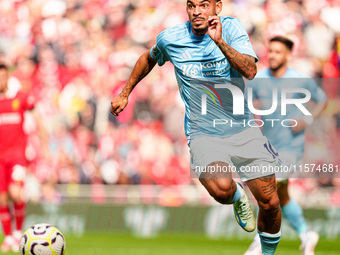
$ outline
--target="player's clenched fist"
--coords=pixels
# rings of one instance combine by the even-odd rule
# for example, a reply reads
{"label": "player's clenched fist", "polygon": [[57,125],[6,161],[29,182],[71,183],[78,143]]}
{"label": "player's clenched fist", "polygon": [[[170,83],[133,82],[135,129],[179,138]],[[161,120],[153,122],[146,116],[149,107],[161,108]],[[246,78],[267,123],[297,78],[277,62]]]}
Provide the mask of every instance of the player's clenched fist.
{"label": "player's clenched fist", "polygon": [[118,116],[120,112],[122,112],[124,108],[125,108],[128,103],[128,98],[123,96],[120,95],[122,94],[118,94],[111,102],[111,113],[116,116]]}

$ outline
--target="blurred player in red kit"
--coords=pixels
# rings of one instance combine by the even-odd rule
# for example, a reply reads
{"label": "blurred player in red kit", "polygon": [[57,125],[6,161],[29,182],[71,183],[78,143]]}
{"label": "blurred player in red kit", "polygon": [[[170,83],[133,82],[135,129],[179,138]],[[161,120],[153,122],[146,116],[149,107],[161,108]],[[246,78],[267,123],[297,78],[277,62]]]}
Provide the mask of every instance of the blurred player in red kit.
{"label": "blurred player in red kit", "polygon": [[[0,64],[0,217],[3,228],[5,239],[1,246],[1,251],[5,252],[11,249],[16,252],[19,250],[19,243],[21,236],[21,231],[25,215],[25,202],[23,198],[23,187],[26,170],[26,159],[25,154],[26,140],[26,136],[23,129],[24,115],[25,111],[33,109],[34,101],[29,95],[21,92],[16,92],[10,91],[7,81],[9,77],[8,70],[6,65]],[[15,219],[16,225],[16,229],[12,231],[11,219]],[[13,203],[13,210],[10,210],[10,199]]]}

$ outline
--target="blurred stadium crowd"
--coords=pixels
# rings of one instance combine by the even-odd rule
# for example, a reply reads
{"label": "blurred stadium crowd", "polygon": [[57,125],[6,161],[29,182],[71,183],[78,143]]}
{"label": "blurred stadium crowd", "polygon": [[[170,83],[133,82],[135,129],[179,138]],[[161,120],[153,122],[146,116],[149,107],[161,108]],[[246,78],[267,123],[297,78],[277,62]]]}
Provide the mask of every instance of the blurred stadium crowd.
{"label": "blurred stadium crowd", "polygon": [[[47,133],[49,151],[42,149],[42,138],[33,119],[28,113],[25,127],[28,133],[27,157],[30,163],[30,172],[41,182],[63,183],[150,184],[170,185],[192,183],[189,174],[189,152],[183,130],[184,107],[180,99],[172,65],[168,64],[161,68],[157,67],[135,90],[130,97],[129,105],[117,119],[110,114],[110,101],[124,85],[138,57],[153,45],[159,32],[169,27],[186,21],[185,0],[4,0],[0,0],[0,61],[5,63],[11,68],[12,74],[10,85],[12,89],[19,88],[36,96],[36,110],[40,115]],[[248,31],[254,48],[260,60],[258,64],[259,69],[267,65],[267,41],[271,36],[279,34],[288,36],[295,41],[294,57],[290,66],[314,77],[322,78],[339,78],[340,62],[340,2],[335,0],[282,0],[223,0],[224,8],[222,15],[238,17]],[[339,144],[340,134],[340,87],[338,79],[334,79],[323,86],[331,102],[321,120],[312,128],[307,136],[307,148],[306,157],[317,163],[325,163],[329,157],[340,164]],[[308,188],[320,185],[334,185],[340,189],[340,181],[311,179],[295,181]]]}

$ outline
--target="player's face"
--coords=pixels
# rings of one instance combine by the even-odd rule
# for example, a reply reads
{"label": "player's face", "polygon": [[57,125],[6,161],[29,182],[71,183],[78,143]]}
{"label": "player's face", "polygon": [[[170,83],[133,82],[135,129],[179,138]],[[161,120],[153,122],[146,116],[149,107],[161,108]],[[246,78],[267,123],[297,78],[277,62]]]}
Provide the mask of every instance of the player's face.
{"label": "player's face", "polygon": [[3,92],[7,87],[8,73],[6,69],[0,69],[0,92]]}
{"label": "player's face", "polygon": [[270,42],[269,47],[268,59],[269,61],[269,68],[273,70],[276,70],[280,68],[281,67],[286,65],[291,52],[290,51],[283,43],[274,41],[275,42]]}
{"label": "player's face", "polygon": [[221,11],[222,5],[222,1],[216,2],[216,0],[188,0],[186,9],[188,14],[189,20],[192,25],[192,29],[194,34],[199,35],[204,35],[207,33],[208,29],[208,20],[209,16],[214,16],[220,13]]}

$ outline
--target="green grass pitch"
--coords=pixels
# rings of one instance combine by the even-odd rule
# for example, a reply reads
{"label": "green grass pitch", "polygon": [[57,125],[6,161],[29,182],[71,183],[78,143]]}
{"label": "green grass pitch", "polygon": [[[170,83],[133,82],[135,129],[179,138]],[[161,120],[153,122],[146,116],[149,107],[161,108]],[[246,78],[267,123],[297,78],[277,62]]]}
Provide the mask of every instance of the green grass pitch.
{"label": "green grass pitch", "polygon": [[[96,233],[87,233],[81,237],[71,236],[65,235],[66,241],[66,255],[209,255],[213,254],[226,255],[242,255],[252,240],[223,239],[213,240],[207,238],[202,235],[192,234],[164,234],[157,237],[149,239],[138,238],[125,233]],[[316,255],[340,255],[340,244],[339,240],[332,241],[321,239],[316,250]],[[298,250],[299,244],[299,240],[289,240],[281,239],[276,255],[298,255],[302,253]],[[7,255],[13,255],[17,253],[8,252]],[[2,236],[0,240],[4,240]]]}

